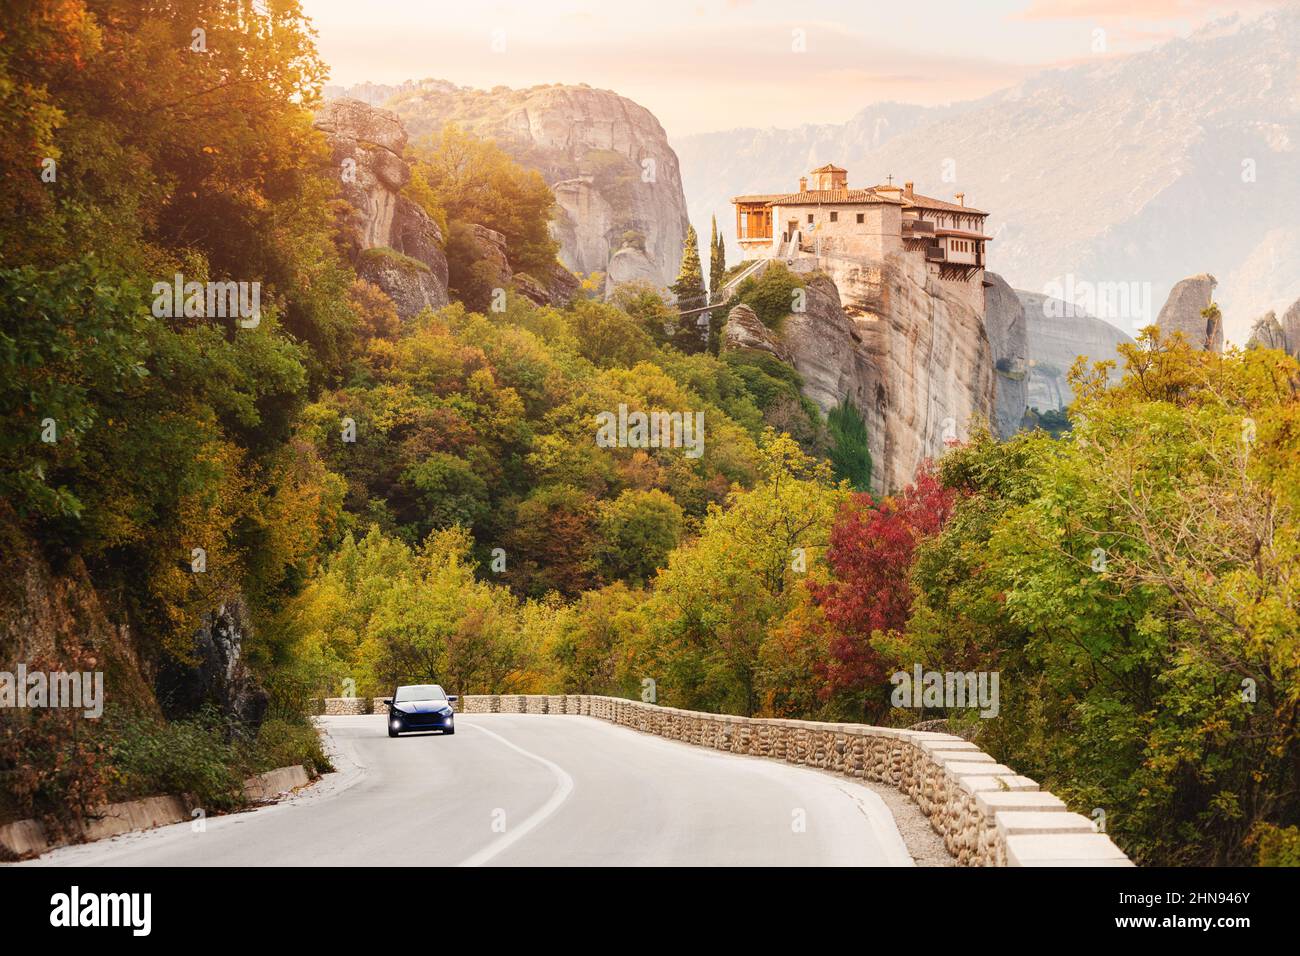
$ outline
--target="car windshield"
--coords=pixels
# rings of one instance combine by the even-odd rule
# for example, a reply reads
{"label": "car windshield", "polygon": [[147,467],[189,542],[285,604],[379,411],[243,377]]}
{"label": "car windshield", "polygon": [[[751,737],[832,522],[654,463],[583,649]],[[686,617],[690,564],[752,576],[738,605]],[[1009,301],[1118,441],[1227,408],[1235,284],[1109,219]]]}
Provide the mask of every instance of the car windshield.
{"label": "car windshield", "polygon": [[398,688],[393,701],[398,702],[434,700],[444,700],[448,697],[440,685],[412,685]]}

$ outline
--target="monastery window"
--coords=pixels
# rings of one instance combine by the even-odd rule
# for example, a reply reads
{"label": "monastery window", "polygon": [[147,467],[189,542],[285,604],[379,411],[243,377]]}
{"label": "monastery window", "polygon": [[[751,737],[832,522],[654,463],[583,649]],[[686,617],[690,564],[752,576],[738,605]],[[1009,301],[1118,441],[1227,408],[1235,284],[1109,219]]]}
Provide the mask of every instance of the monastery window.
{"label": "monastery window", "polygon": [[838,222],[838,211],[831,211],[829,214],[830,222]]}
{"label": "monastery window", "polygon": [[814,223],[814,214],[810,212],[807,216],[807,221],[810,225]]}
{"label": "monastery window", "polygon": [[856,220],[857,224],[863,224],[865,220],[865,215],[862,213],[858,213],[856,216]]}

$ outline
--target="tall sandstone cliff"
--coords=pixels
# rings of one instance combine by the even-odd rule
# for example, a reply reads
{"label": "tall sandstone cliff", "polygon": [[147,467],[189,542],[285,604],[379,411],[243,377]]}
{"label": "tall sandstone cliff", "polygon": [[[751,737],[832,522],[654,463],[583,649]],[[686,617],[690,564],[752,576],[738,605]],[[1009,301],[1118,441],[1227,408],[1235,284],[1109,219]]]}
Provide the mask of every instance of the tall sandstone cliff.
{"label": "tall sandstone cliff", "polygon": [[1280,322],[1287,346],[1291,354],[1300,357],[1300,299],[1296,299],[1285,312]]}
{"label": "tall sandstone cliff", "polygon": [[1274,311],[1269,311],[1254,323],[1248,345],[1252,347],[1271,348],[1281,350],[1294,357],[1300,357],[1300,300],[1296,300],[1284,313],[1280,321]]}
{"label": "tall sandstone cliff", "polygon": [[1069,371],[1079,357],[1085,357],[1089,364],[1105,361],[1116,362],[1109,375],[1113,382],[1122,377],[1124,364],[1117,349],[1120,344],[1134,342],[1131,337],[1108,322],[1080,312],[1076,306],[1038,293],[1015,290],[1024,307],[1028,354],[1027,405],[1042,412],[1064,408],[1074,400],[1073,390],[1068,380]]}
{"label": "tall sandstone cliff", "polygon": [[440,229],[422,208],[400,193],[410,178],[410,169],[403,156],[408,136],[397,115],[356,100],[343,99],[326,102],[314,117],[314,125],[325,134],[347,203],[346,222],[354,265],[360,277],[378,285],[392,299],[401,318],[410,318],[426,307],[437,309],[448,304],[448,270]]}
{"label": "tall sandstone cliff", "polygon": [[1014,289],[998,274],[986,272],[984,327],[989,339],[995,366],[995,404],[992,424],[995,434],[1002,439],[1008,438],[1018,430],[1028,406],[1029,389],[1028,372],[1028,332],[1024,306]]}
{"label": "tall sandstone cliff", "polygon": [[738,327],[747,316],[731,315],[725,337],[730,344],[763,349],[789,361],[803,378],[803,392],[825,412],[847,397],[859,410],[867,424],[875,491],[893,491],[907,485],[924,459],[940,457],[948,443],[967,438],[972,419],[993,420],[995,407],[994,354],[979,314],[926,276],[925,264],[892,257],[883,263],[866,266],[844,262],[806,278],[806,310],[786,316],[777,342],[767,343]]}
{"label": "tall sandstone cliff", "polygon": [[399,116],[415,140],[452,123],[479,137],[494,140],[521,165],[539,171],[557,197],[551,231],[560,244],[560,261],[577,273],[606,272],[608,288],[637,278],[665,288],[676,279],[687,226],[687,213],[678,160],[659,121],[645,108],[613,92],[580,85],[547,85],[518,90],[500,87],[487,91],[461,87],[439,80],[425,80],[401,88],[385,104]]}
{"label": "tall sandstone cliff", "polygon": [[1182,280],[1175,284],[1159,314],[1156,323],[1163,335],[1182,334],[1188,343],[1199,349],[1221,352],[1223,348],[1224,332],[1221,317],[1206,316],[1201,313],[1213,303],[1217,280],[1209,274],[1200,274]]}
{"label": "tall sandstone cliff", "polygon": [[1275,349],[1289,352],[1286,335],[1274,311],[1270,311],[1253,323],[1250,337],[1247,343],[1248,347]]}

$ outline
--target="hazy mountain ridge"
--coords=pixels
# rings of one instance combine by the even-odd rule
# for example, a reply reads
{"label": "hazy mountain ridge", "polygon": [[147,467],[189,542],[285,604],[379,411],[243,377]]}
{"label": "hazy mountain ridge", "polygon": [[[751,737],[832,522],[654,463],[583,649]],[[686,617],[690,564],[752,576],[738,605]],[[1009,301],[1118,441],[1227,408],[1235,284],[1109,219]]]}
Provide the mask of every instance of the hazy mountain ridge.
{"label": "hazy mountain ridge", "polygon": [[[1300,293],[1300,269],[1287,267],[1300,247],[1300,9],[1278,10],[1247,22],[1224,20],[1138,56],[1043,72],[1004,92],[950,107],[914,108],[890,102],[868,107],[847,123],[780,130],[739,129],[676,139],[692,221],[704,223],[713,212],[730,239],[733,224],[728,200],[735,194],[794,188],[795,179],[817,164],[832,161],[849,168],[851,186],[874,183],[888,174],[915,181],[917,190],[944,198],[963,190],[971,204],[990,211],[990,265],[1018,288],[1044,290],[1067,274],[1088,282],[1150,282],[1153,315],[1106,316],[1127,331],[1150,323],[1175,282],[1187,275],[1209,271],[1220,278],[1219,296],[1231,340],[1243,342],[1251,323],[1267,309],[1284,310]],[[945,182],[945,166],[957,175]]]}

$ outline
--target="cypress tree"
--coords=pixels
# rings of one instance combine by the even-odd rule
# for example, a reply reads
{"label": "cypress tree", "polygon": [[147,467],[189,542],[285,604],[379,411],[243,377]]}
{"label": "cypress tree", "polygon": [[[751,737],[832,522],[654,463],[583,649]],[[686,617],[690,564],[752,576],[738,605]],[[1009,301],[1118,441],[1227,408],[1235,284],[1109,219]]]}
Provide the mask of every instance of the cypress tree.
{"label": "cypress tree", "polygon": [[721,293],[726,269],[725,262],[725,246],[717,228],[716,214],[712,218],[712,231],[710,243],[710,292],[712,297],[711,301],[715,301]]}
{"label": "cypress tree", "polygon": [[845,397],[838,406],[830,410],[827,416],[828,429],[832,443],[829,457],[836,479],[848,479],[856,491],[869,491],[873,465],[869,450],[867,429],[864,420],[856,407]]}
{"label": "cypress tree", "polygon": [[[676,307],[678,311],[690,310],[707,305],[707,291],[705,287],[698,247],[698,236],[692,225],[688,225],[679,276],[670,288],[676,298]],[[696,352],[702,350],[708,340],[701,336],[697,323],[700,315],[692,315],[678,318],[678,333],[674,336],[674,343],[684,351]]]}
{"label": "cypress tree", "polygon": [[695,308],[707,304],[707,299],[698,247],[698,236],[692,225],[688,225],[679,275],[671,290],[676,297],[678,310]]}

